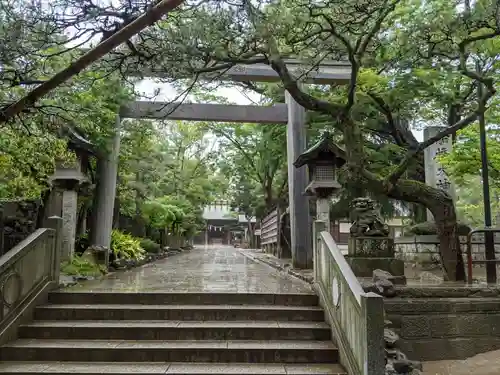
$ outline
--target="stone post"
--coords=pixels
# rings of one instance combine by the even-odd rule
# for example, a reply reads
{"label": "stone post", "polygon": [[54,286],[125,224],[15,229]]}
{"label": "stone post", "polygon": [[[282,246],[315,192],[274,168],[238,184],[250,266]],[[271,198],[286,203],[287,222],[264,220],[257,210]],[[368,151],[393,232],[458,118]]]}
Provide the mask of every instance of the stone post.
{"label": "stone post", "polygon": [[54,240],[53,244],[54,248],[52,259],[52,273],[51,277],[58,287],[59,282],[61,257],[60,259],[61,252],[62,236],[62,218],[57,216],[52,216],[47,219],[49,229],[54,229]]}
{"label": "stone post", "polygon": [[78,195],[77,191],[72,189],[73,190],[64,190],[62,194],[62,229],[61,238],[62,242],[61,255],[61,261],[69,261],[73,257],[75,246],[78,209]]}
{"label": "stone post", "polygon": [[297,158],[306,148],[306,124],[305,109],[296,102],[290,94],[286,91],[285,95],[288,108],[287,141],[287,150],[288,172],[290,226],[291,236],[291,251],[293,268],[312,268],[312,254],[311,229],[309,206],[309,198],[303,194],[307,186],[308,180],[305,166],[296,169],[293,164]]}
{"label": "stone post", "polygon": [[325,228],[326,231],[331,232],[330,213],[330,203],[329,199],[325,198],[318,197],[316,203],[317,215],[317,220],[320,221],[324,222]]}
{"label": "stone post", "polygon": [[382,296],[370,292],[365,294],[361,298],[361,304],[362,320],[367,325],[362,328],[365,335],[363,344],[365,347],[365,351],[367,354],[364,364],[363,374],[372,374],[376,375],[385,373],[385,361],[384,338],[384,323],[385,319],[384,314],[384,304]]}
{"label": "stone post", "polygon": [[96,193],[97,204],[95,206],[98,212],[95,212],[94,227],[92,231],[91,245],[103,246],[108,249],[110,248],[116,192],[119,153],[120,147],[120,139],[121,119],[118,114],[116,118],[115,133],[109,151],[104,160],[100,160],[100,166],[99,175],[100,179]]}
{"label": "stone post", "polygon": [[[456,198],[455,188],[452,182],[448,177],[442,166],[440,164],[435,158],[440,155],[449,153],[452,149],[452,140],[451,136],[448,136],[435,143],[424,150],[425,181],[427,185],[446,191],[453,198],[454,202]],[[424,128],[424,141],[434,136],[444,129],[443,127],[435,126]],[[427,221],[434,221],[432,213],[427,209]]]}
{"label": "stone post", "polygon": [[319,233],[326,230],[325,222],[319,220],[313,221],[313,259],[314,275],[314,279],[319,281],[320,272],[319,274],[320,261],[320,257],[319,248],[320,242]]}

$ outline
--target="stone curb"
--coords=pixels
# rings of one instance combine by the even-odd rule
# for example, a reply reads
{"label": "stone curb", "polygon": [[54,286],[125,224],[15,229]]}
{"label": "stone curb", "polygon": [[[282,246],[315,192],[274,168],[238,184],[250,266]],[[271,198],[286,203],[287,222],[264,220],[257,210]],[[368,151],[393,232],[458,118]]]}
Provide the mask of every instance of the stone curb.
{"label": "stone curb", "polygon": [[289,267],[283,267],[282,265],[267,259],[263,259],[253,256],[253,255],[241,250],[239,250],[240,253],[251,260],[271,267],[275,269],[286,273],[291,276],[299,279],[312,285],[314,282],[313,277],[304,276],[300,273]]}

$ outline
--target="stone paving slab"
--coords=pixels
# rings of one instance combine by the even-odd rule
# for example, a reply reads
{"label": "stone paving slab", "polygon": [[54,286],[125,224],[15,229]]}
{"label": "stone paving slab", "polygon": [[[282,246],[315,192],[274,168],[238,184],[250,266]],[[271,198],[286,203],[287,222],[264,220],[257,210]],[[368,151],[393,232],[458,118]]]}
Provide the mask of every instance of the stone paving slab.
{"label": "stone paving slab", "polygon": [[174,257],[161,260],[130,270],[112,273],[99,279],[89,281],[64,289],[68,291],[75,291],[100,292],[104,291],[117,292],[188,292],[211,293],[271,293],[275,294],[296,293],[313,294],[311,287],[306,283],[253,260],[241,254],[240,250],[232,247],[214,246],[213,247],[197,248]]}
{"label": "stone paving slab", "polygon": [[473,357],[462,360],[449,360],[426,362],[423,363],[423,368],[424,370],[423,375],[496,375],[500,374],[500,350],[479,354]]}
{"label": "stone paving slab", "polygon": [[143,374],[229,374],[253,374],[257,375],[268,374],[314,374],[345,375],[345,371],[339,365],[333,364],[267,364],[243,363],[239,364],[219,363],[161,363],[156,362],[150,363],[116,363],[102,362],[98,363],[86,362],[47,362],[43,363],[23,362],[0,363],[0,373],[12,373],[16,372],[33,374],[42,373],[67,374]]}

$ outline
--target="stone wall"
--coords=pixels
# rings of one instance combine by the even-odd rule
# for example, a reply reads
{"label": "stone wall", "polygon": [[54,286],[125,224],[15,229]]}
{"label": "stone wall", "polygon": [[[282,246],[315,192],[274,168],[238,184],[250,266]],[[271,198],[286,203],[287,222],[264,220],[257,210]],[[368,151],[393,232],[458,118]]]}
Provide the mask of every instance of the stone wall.
{"label": "stone wall", "polygon": [[[417,235],[419,236],[407,237],[400,237],[395,239],[395,246],[396,258],[401,259],[407,262],[431,263],[439,261],[439,242],[437,236],[433,235]],[[475,235],[472,239],[472,256],[473,260],[485,260],[485,253],[484,240],[482,235]],[[460,237],[461,246],[465,261],[466,261],[467,239],[466,237]],[[500,259],[500,235],[497,233],[495,240],[495,248],[497,256],[497,259]],[[483,265],[473,265],[479,267]]]}
{"label": "stone wall", "polygon": [[386,312],[386,318],[392,322],[392,328],[400,335],[399,348],[410,358],[415,358],[421,361],[426,361],[452,359],[464,359],[483,352],[500,349],[500,298],[497,294],[496,298],[466,297],[459,298],[451,297],[447,298],[443,296],[432,298],[403,298],[385,299],[384,304]]}

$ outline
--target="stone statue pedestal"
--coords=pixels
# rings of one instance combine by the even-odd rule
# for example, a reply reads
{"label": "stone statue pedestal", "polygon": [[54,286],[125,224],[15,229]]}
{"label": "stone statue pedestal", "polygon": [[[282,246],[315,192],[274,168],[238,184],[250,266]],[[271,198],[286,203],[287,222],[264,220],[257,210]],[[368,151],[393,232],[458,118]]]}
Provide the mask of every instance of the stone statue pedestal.
{"label": "stone statue pedestal", "polygon": [[349,237],[347,261],[356,277],[372,277],[373,271],[377,269],[383,270],[389,272],[394,276],[404,276],[404,261],[395,258],[394,242],[393,238],[387,237],[356,237]]}

